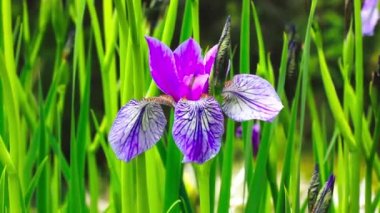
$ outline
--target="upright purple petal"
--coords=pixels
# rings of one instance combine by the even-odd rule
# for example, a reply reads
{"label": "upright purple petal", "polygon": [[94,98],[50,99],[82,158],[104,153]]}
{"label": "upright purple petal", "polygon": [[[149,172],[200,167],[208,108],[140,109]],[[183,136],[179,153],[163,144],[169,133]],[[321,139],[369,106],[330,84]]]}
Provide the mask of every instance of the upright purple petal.
{"label": "upright purple petal", "polygon": [[365,0],[361,11],[362,25],[362,31],[363,35],[368,36],[372,36],[374,33],[375,27],[379,19],[379,12],[377,7],[378,3],[378,1],[376,0]]}
{"label": "upright purple petal", "polygon": [[276,92],[269,82],[256,75],[244,74],[235,75],[232,81],[227,83],[222,93],[224,100],[222,107],[223,110],[226,115],[236,121],[244,121],[253,119],[257,119],[267,121],[271,121],[279,112],[283,107],[283,106]]}
{"label": "upright purple petal", "polygon": [[194,39],[190,38],[184,42],[179,46],[175,49],[174,54],[175,62],[179,79],[183,79],[184,76],[187,76],[192,74],[196,75],[197,74],[203,74],[204,72],[204,67],[202,59],[201,50],[200,46],[199,45]]}
{"label": "upright purple petal", "polygon": [[151,73],[153,79],[156,83],[160,90],[167,94],[172,96],[176,101],[180,99],[182,94],[182,87],[181,82],[178,77],[174,59],[173,52],[165,44],[154,38],[146,36],[147,41],[149,49],[149,62]]}
{"label": "upright purple petal", "polygon": [[187,89],[186,95],[184,95],[185,98],[191,100],[198,100],[201,96],[205,88],[209,78],[209,76],[208,74],[204,74],[198,75],[195,76],[191,74],[192,75],[186,76],[184,77],[183,82],[186,85]]}
{"label": "upright purple petal", "polygon": [[219,152],[221,144],[221,139],[224,132],[224,120],[222,112],[218,103],[213,97],[207,97],[196,101],[192,101],[181,99],[177,104],[175,110],[175,114],[173,130],[173,136],[176,143],[179,148],[184,155],[183,162],[189,162],[202,163],[214,157]]}
{"label": "upright purple petal", "polygon": [[204,67],[205,73],[210,74],[212,68],[215,61],[216,56],[218,49],[218,45],[214,45],[206,54],[204,58]]}
{"label": "upright purple petal", "polygon": [[160,139],[164,132],[165,128],[167,122],[160,104],[145,100],[139,101],[131,100],[130,102],[121,108],[112,126],[108,136],[108,139],[113,150],[116,154],[118,158],[127,162],[136,157],[136,156],[149,149]]}
{"label": "upright purple petal", "polygon": [[[204,71],[205,73],[210,75],[212,69],[215,61],[216,56],[218,49],[218,45],[215,45],[207,52],[204,58]],[[203,92],[203,93],[207,94],[209,90],[209,82],[207,81],[204,87]]]}

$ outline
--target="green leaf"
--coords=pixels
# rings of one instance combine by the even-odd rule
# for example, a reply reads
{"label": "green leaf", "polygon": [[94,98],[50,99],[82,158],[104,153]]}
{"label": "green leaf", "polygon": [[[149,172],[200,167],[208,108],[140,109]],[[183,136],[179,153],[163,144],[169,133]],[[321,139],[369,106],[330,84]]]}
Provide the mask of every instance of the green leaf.
{"label": "green leaf", "polygon": [[7,171],[10,173],[16,173],[16,170],[13,163],[9,153],[5,145],[1,135],[0,136],[0,160],[2,164],[6,167],[7,167]]}
{"label": "green leaf", "polygon": [[38,166],[36,171],[34,175],[30,181],[26,191],[24,195],[25,205],[28,206],[31,200],[33,193],[36,188],[38,183],[40,180],[41,175],[44,169],[46,169],[45,165],[47,164],[48,160],[48,156],[46,156],[41,162]]}

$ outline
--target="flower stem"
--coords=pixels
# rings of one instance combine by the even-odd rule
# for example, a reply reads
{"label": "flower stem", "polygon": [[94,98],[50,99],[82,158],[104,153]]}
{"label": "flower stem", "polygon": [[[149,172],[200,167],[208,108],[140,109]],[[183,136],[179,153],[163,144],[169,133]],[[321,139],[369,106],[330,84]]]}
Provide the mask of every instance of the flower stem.
{"label": "flower stem", "polygon": [[211,164],[212,164],[212,160],[211,160],[201,165],[197,166],[198,180],[199,189],[200,197],[200,207],[201,213],[209,213],[210,211],[210,177],[209,179]]}
{"label": "flower stem", "polygon": [[137,181],[136,179],[137,185],[137,201],[138,205],[137,208],[138,212],[150,212],[149,209],[149,204],[147,195],[146,166],[145,153],[137,157],[137,166],[136,170],[137,174]]}
{"label": "flower stem", "polygon": [[[356,103],[356,110],[354,119],[355,135],[355,141],[357,146],[361,148],[362,142],[362,126],[363,104],[363,84],[364,80],[363,67],[362,27],[361,18],[361,0],[354,0],[354,4],[355,44],[355,81]],[[360,186],[360,150],[353,150],[352,153],[353,168],[352,173],[352,182],[351,205],[350,207],[352,212],[359,212]]]}

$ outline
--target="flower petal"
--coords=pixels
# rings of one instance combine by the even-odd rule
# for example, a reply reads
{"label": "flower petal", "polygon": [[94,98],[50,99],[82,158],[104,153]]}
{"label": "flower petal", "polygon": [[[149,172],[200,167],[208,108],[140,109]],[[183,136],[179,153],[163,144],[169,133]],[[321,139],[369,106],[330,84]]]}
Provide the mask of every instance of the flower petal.
{"label": "flower petal", "polygon": [[108,136],[108,139],[113,150],[116,154],[118,158],[127,162],[136,157],[136,156],[149,149],[160,139],[164,132],[165,128],[167,122],[160,104],[144,100],[140,101],[132,100],[130,102],[121,108],[112,126]]}
{"label": "flower petal", "polygon": [[363,22],[362,27],[362,31],[363,35],[367,36],[371,36],[374,34],[376,25],[378,20],[379,20],[379,11],[376,6],[372,8],[363,8],[361,12],[362,22]]}
{"label": "flower petal", "polygon": [[196,75],[194,78],[194,75],[186,76],[184,77],[183,81],[186,86],[187,89],[188,87],[188,90],[185,96],[183,96],[190,100],[198,100],[201,96],[204,90],[208,91],[207,90],[206,88],[209,77],[209,75],[207,74],[202,74],[200,75]]}
{"label": "flower petal", "polygon": [[252,134],[251,138],[252,142],[253,154],[255,156],[257,156],[259,148],[260,142],[260,125],[261,124],[257,123],[252,127]]}
{"label": "flower petal", "polygon": [[[218,45],[214,45],[206,54],[204,60],[204,73],[211,75],[210,74],[212,69],[215,61],[216,56],[218,49]],[[209,91],[209,81],[208,79],[204,87],[202,92],[205,94],[207,94]]]}
{"label": "flower petal", "polygon": [[215,61],[216,56],[218,49],[218,45],[214,45],[206,54],[204,58],[204,72],[208,74],[210,74],[212,67]]}
{"label": "flower petal", "polygon": [[364,3],[363,7],[361,11],[362,25],[362,31],[363,35],[368,36],[372,36],[374,33],[375,27],[379,19],[379,11],[377,7],[377,0],[365,0]]}
{"label": "flower petal", "polygon": [[218,103],[213,97],[207,97],[196,101],[192,101],[181,99],[177,104],[175,110],[175,114],[173,130],[173,136],[176,143],[179,148],[184,155],[183,162],[189,162],[202,163],[214,157],[219,152],[221,144],[221,140],[224,130],[224,120],[222,112]]}
{"label": "flower petal", "polygon": [[195,74],[193,75],[199,74],[203,74],[204,72],[204,67],[202,59],[201,50],[200,46],[199,45],[194,39],[190,38],[184,42],[179,46],[175,49],[174,54],[175,62],[179,79],[183,79],[183,77],[188,75]]}
{"label": "flower petal", "polygon": [[234,76],[232,82],[227,83],[222,93],[224,100],[222,107],[223,110],[226,115],[236,121],[244,121],[253,119],[257,119],[267,121],[271,121],[279,112],[283,107],[283,106],[276,92],[269,82],[256,75],[244,74]]}
{"label": "flower petal", "polygon": [[178,77],[173,54],[169,47],[155,38],[146,36],[147,41],[149,49],[149,62],[151,73],[153,79],[156,83],[160,90],[167,94],[172,96],[176,101],[180,99],[182,90],[181,82]]}

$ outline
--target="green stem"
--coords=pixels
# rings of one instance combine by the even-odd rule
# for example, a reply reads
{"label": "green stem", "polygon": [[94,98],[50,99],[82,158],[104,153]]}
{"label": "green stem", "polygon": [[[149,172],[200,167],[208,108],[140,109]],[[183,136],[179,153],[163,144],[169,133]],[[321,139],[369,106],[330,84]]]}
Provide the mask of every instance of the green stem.
{"label": "green stem", "polygon": [[137,157],[137,169],[136,167],[137,177],[136,181],[137,183],[137,201],[138,205],[137,208],[137,212],[143,212],[141,213],[149,212],[149,204],[147,194],[147,187],[146,166],[145,153],[143,153],[143,154]]}
{"label": "green stem", "polygon": [[[168,210],[176,200],[178,200],[180,188],[180,182],[182,175],[182,168],[181,157],[182,157],[181,153],[177,147],[171,134],[169,132],[168,138],[167,151],[165,169],[166,169],[165,182],[164,208],[164,211]],[[172,132],[172,128],[174,120],[174,114],[175,113],[171,112],[169,126],[169,131]],[[172,212],[179,212],[179,207],[177,206],[170,211]]]}
{"label": "green stem", "polygon": [[[361,0],[354,0],[354,9],[355,31],[355,86],[356,94],[356,110],[354,122],[355,132],[355,138],[356,144],[360,146],[362,142],[362,124],[363,102],[363,59],[362,36],[361,9]],[[351,208],[351,212],[359,212],[360,178],[360,153],[358,150],[354,150],[352,154],[353,160],[354,162],[352,176],[352,181]]]}
{"label": "green stem", "polygon": [[169,5],[167,14],[165,20],[164,30],[163,31],[162,42],[170,46],[173,36],[175,28],[176,17],[177,17],[178,0],[171,0]]}
{"label": "green stem", "polygon": [[[7,113],[9,129],[10,156],[13,162],[17,172],[22,172],[23,162],[19,162],[19,149],[20,137],[19,133],[20,127],[19,123],[20,119],[19,114],[19,106],[17,101],[16,90],[15,86],[12,84],[16,78],[16,67],[14,59],[12,26],[11,1],[9,0],[3,0],[1,5],[2,23],[2,34],[4,49],[4,53],[0,53],[0,71],[2,83],[5,92],[5,100],[9,100],[5,107]],[[21,191],[17,173],[8,173],[8,187],[10,207],[9,212],[22,212],[23,202],[21,202]]]}
{"label": "green stem", "polygon": [[233,166],[234,140],[234,121],[228,118],[227,125],[226,142],[224,146],[223,155],[222,174],[222,178],[218,208],[218,212],[228,212],[229,208],[231,182],[232,170]]}
{"label": "green stem", "polygon": [[351,212],[359,212],[359,208],[360,182],[360,152],[359,150],[355,150],[350,153],[351,167],[351,179],[350,190],[351,194],[350,201],[351,201],[350,206]]}
{"label": "green stem", "polygon": [[133,178],[133,164],[131,163],[126,163],[122,162],[121,165],[121,204],[121,208],[123,213],[134,212],[136,212],[135,201],[134,199],[135,195],[136,189]]}
{"label": "green stem", "polygon": [[200,198],[200,205],[201,213],[209,213],[210,211],[210,179],[209,177],[212,160],[211,160],[201,165],[200,165],[196,167],[198,171],[198,179]]}
{"label": "green stem", "polygon": [[95,157],[96,152],[88,152],[87,157],[88,162],[89,182],[90,188],[89,186],[90,194],[90,211],[91,213],[95,213],[98,212],[98,202],[99,192],[99,188],[98,183],[99,185],[98,174],[98,170],[96,162],[96,155]]}
{"label": "green stem", "polygon": [[365,212],[371,212],[371,192],[372,180],[372,176],[373,160],[368,160],[367,163],[366,171],[365,188]]}
{"label": "green stem", "polygon": [[199,22],[199,0],[192,0],[192,20],[193,38],[199,43],[200,41]]}

